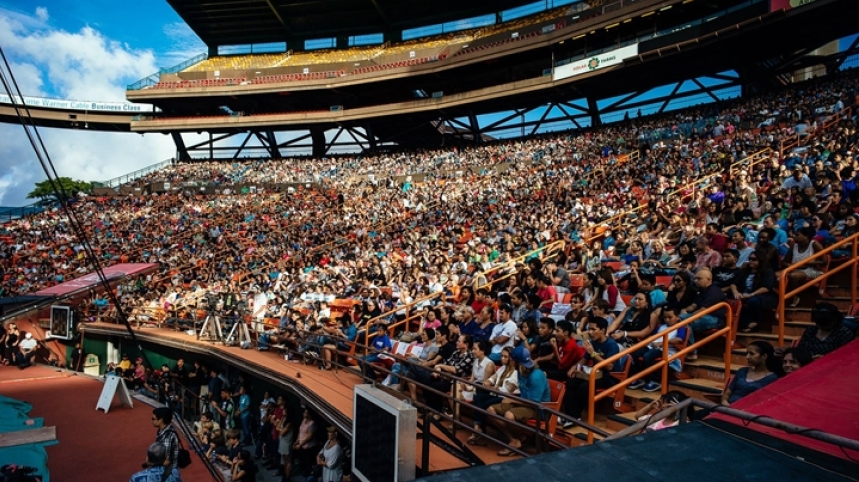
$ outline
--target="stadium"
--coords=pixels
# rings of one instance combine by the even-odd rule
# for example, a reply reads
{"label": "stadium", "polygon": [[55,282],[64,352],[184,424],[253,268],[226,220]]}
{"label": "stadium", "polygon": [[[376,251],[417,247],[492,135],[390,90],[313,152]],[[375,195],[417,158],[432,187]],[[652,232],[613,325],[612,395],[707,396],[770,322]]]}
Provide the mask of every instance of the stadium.
{"label": "stadium", "polygon": [[[0,480],[265,481],[426,481],[588,477],[624,480],[742,480],[762,476],[792,480],[856,480],[859,430],[855,416],[859,274],[859,44],[854,3],[847,0],[498,0],[491,2],[360,0],[166,0],[209,51],[128,84],[124,103],[30,97],[3,53],[0,122],[22,125],[47,177],[45,202],[0,213]],[[68,129],[169,136],[176,156],[111,180],[73,185],[60,179],[39,130]],[[81,470],[81,460],[106,451],[94,471]]]}

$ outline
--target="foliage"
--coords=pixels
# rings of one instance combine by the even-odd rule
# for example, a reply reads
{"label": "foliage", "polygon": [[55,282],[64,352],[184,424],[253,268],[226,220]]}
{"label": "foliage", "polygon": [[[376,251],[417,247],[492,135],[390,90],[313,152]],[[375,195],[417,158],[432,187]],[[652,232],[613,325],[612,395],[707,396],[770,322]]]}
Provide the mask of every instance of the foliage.
{"label": "foliage", "polygon": [[61,200],[62,190],[71,198],[74,198],[78,193],[82,192],[88,194],[92,192],[92,183],[78,180],[74,180],[68,177],[61,177],[57,179],[58,185],[63,187],[61,192],[55,193],[52,183],[48,180],[37,182],[34,189],[27,195],[27,199],[38,199],[43,203],[49,203]]}

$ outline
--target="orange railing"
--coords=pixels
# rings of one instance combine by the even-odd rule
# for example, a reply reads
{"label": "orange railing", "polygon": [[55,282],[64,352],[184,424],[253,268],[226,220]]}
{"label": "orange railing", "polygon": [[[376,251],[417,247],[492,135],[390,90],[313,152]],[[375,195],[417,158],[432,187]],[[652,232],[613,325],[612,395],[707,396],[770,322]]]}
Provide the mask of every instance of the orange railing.
{"label": "orange railing", "polygon": [[[663,332],[653,335],[626,349],[600,362],[593,366],[588,381],[589,392],[588,423],[592,426],[594,422],[596,403],[623,388],[657,370],[662,370],[662,394],[667,393],[669,384],[669,366],[671,362],[685,356],[710,342],[722,336],[726,337],[724,354],[725,376],[726,381],[730,378],[731,362],[731,353],[732,325],[733,314],[731,306],[725,302],[720,302],[672,326]],[[596,374],[627,356],[632,356],[637,351],[647,346],[652,342],[662,337],[662,357],[653,365],[623,380],[599,393],[596,393]],[[715,312],[721,309],[726,309],[726,326],[711,333],[703,339],[698,340],[673,354],[669,354],[669,345],[668,341],[670,334],[704,316]],[[593,443],[594,439],[593,432],[588,432],[588,443]]]}
{"label": "orange railing", "polygon": [[787,138],[782,140],[780,144],[780,151],[783,156],[784,154],[785,150],[800,145],[803,141],[807,141],[811,139],[820,132],[828,129],[835,125],[844,117],[849,117],[852,113],[852,106],[848,106],[840,111],[829,116],[825,119],[813,130],[809,130],[805,131],[804,136],[797,133],[792,135]]}
{"label": "orange railing", "polygon": [[[859,232],[849,237],[845,238],[798,263],[789,266],[782,270],[779,279],[779,290],[778,321],[779,327],[778,332],[779,346],[784,347],[785,327],[785,302],[812,286],[820,283],[844,269],[851,268],[851,304],[857,304],[857,271],[856,267],[859,263]],[[787,291],[787,281],[789,273],[807,267],[812,262],[828,256],[832,251],[851,245],[851,256],[840,265],[832,269],[825,270],[821,276],[810,280],[791,291]]]}
{"label": "orange railing", "polygon": [[[404,310],[409,310],[415,306],[427,302],[436,298],[440,298],[444,299],[445,295],[445,291],[440,291],[415,300],[407,304],[401,306],[397,306],[387,312],[381,314],[367,321],[367,322],[363,329],[364,331],[364,345],[366,350],[369,345],[369,341],[371,337],[370,330],[366,328],[377,322],[395,314],[396,312]],[[400,322],[402,324],[406,321],[410,321],[411,317],[407,317],[407,319]]]}

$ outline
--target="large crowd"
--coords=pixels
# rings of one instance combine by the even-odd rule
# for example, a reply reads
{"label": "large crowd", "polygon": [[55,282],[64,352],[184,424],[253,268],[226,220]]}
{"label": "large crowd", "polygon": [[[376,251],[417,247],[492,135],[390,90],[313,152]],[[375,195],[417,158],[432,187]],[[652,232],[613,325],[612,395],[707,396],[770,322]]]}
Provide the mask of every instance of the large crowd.
{"label": "large crowd", "polygon": [[[158,272],[122,283],[117,293],[124,312],[135,321],[187,322],[196,311],[188,308],[206,292],[232,293],[238,315],[246,305],[260,349],[281,344],[317,353],[321,369],[330,368],[338,337],[355,340],[361,332],[377,332],[370,356],[362,361],[365,373],[417,398],[414,381],[448,390],[448,380],[432,373],[443,371],[538,402],[548,401],[547,378],[567,382],[563,410],[570,425],[587,406],[587,384],[575,373],[726,299],[742,304],[739,329],[752,332],[779,302],[776,281],[780,271],[859,231],[857,174],[859,153],[856,113],[843,110],[855,103],[859,74],[848,71],[758,96],[627,121],[582,132],[554,134],[481,146],[345,158],[181,163],[148,175],[146,182],[164,181],[181,186],[164,194],[79,198],[73,206],[104,265],[122,262],[157,262]],[[89,264],[62,211],[54,210],[7,223],[0,232],[3,296],[29,293],[90,272]],[[812,314],[816,325],[788,353],[760,341],[747,347],[749,366],[727,389],[722,403],[728,404],[766,384],[791,369],[831,352],[855,337],[855,330],[831,304],[820,304]],[[419,357],[385,364],[393,345],[384,327],[417,314],[418,322],[394,333],[399,339],[423,344]],[[477,391],[474,405],[511,420],[534,418],[533,410]],[[673,333],[672,349],[728,322],[718,310]],[[792,288],[822,275],[837,251],[787,275]],[[230,189],[233,183],[320,182],[316,190]],[[629,372],[645,370],[663,350],[657,345],[634,355]],[[202,195],[182,183],[219,183],[218,194]],[[20,335],[3,334],[7,360],[13,360]],[[514,450],[522,445],[517,435],[490,417]],[[355,307],[341,316],[331,309],[332,300],[349,300]],[[423,182],[393,181],[393,175],[427,174]],[[645,377],[635,387],[660,391],[658,379]],[[442,399],[425,395],[425,403],[442,411]],[[601,389],[618,382],[608,374],[597,381]],[[486,431],[486,420],[475,420],[475,430]],[[658,286],[657,277],[670,277],[666,286]],[[106,303],[96,294],[91,307]],[[477,434],[468,443],[486,443]],[[759,152],[752,163],[738,163]]]}

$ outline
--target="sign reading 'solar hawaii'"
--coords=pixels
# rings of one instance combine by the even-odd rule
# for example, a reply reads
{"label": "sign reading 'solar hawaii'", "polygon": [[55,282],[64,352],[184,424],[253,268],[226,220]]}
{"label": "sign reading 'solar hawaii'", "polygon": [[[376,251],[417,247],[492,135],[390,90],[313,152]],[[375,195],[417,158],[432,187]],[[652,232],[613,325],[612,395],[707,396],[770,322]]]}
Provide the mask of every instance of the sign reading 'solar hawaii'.
{"label": "sign reading 'solar hawaii'", "polygon": [[572,62],[555,68],[553,75],[553,80],[558,80],[602,69],[611,66],[620,64],[625,59],[638,55],[638,43],[632,45],[609,51]]}
{"label": "sign reading 'solar hawaii'", "polygon": [[[143,104],[135,104],[124,102],[106,102],[84,101],[56,99],[23,96],[23,103],[21,97],[15,97],[16,104],[24,104],[28,106],[36,107],[71,110],[90,111],[135,112],[152,112],[152,106]],[[0,104],[12,104],[12,99],[7,94],[0,94]]]}

